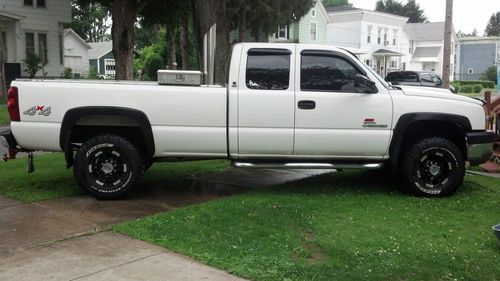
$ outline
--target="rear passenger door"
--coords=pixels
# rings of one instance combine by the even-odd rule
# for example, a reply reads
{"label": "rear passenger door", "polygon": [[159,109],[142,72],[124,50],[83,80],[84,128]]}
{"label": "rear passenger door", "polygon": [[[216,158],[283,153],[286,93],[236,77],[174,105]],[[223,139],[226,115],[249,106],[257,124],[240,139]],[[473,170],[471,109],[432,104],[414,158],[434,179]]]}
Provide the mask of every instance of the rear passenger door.
{"label": "rear passenger door", "polygon": [[275,48],[258,48],[246,45],[242,52],[239,77],[238,106],[238,153],[240,157],[273,157],[293,154],[294,128],[294,109],[295,99],[294,95],[295,85],[294,81],[295,65],[295,45],[278,44]]}

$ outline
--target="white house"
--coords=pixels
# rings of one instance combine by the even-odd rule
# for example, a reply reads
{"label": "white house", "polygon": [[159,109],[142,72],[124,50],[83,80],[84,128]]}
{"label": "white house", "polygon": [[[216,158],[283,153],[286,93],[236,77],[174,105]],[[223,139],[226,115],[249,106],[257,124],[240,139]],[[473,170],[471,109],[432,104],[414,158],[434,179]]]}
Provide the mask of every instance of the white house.
{"label": "white house", "polygon": [[[25,76],[23,61],[26,57],[26,53],[31,52],[38,54],[44,54],[47,61],[45,71],[49,77],[59,77],[64,70],[63,39],[63,24],[71,22],[71,3],[67,0],[3,0],[0,6],[0,19],[7,56],[6,74],[9,74],[9,67],[21,68],[21,75]],[[41,75],[40,71],[37,75]]]}
{"label": "white house", "polygon": [[89,49],[91,49],[91,46],[70,28],[64,30],[64,67],[72,69],[72,73],[76,76],[87,76],[89,72]]}
{"label": "white house", "polygon": [[[408,18],[391,14],[345,6],[341,7],[331,7],[326,9],[332,23],[328,26],[327,39],[328,43],[337,46],[359,49],[360,59],[384,77],[388,72],[404,70],[425,71],[431,71],[442,74],[444,38],[444,23],[421,23],[416,24],[408,23]],[[451,58],[455,55],[453,50]]]}

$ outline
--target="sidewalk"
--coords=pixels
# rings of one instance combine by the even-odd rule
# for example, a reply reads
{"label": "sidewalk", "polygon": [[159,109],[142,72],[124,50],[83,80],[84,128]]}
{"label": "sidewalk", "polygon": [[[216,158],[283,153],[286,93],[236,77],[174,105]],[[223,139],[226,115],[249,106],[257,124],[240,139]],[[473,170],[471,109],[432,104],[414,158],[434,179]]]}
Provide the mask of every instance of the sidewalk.
{"label": "sidewalk", "polygon": [[188,258],[176,254],[162,248],[121,235],[107,232],[68,240],[44,247],[26,250],[11,255],[6,259],[0,261],[0,280],[32,281],[57,280],[107,281],[120,280],[140,281],[144,280],[159,281],[196,281],[200,280],[227,281],[243,280],[227,273],[196,262]]}

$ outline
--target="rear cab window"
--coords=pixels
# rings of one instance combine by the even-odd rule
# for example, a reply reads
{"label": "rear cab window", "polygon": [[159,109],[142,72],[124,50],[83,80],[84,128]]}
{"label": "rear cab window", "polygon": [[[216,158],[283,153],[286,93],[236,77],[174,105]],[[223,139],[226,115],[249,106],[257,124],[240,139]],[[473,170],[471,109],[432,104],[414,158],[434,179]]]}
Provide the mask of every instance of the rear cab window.
{"label": "rear cab window", "polygon": [[290,63],[291,51],[284,49],[251,49],[248,51],[245,81],[247,89],[260,90],[287,90],[290,86]]}

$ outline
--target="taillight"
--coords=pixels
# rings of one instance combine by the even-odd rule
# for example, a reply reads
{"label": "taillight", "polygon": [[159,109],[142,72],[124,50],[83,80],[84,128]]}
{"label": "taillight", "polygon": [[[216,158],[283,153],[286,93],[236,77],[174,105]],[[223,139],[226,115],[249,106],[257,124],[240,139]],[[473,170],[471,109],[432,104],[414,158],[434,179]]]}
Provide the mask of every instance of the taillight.
{"label": "taillight", "polygon": [[8,91],[7,98],[7,106],[9,114],[11,121],[20,121],[19,99],[18,88],[16,87],[10,87]]}

